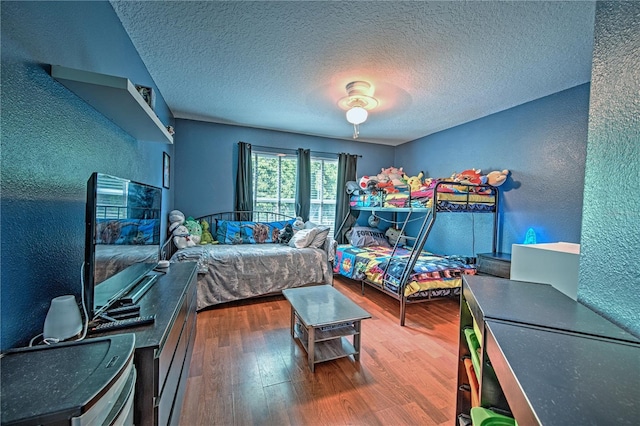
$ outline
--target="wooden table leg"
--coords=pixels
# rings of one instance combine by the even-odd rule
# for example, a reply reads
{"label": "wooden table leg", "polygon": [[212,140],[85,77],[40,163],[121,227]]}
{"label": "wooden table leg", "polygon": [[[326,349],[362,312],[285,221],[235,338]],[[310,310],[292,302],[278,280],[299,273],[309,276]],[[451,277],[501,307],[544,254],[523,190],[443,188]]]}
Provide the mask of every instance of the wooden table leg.
{"label": "wooden table leg", "polygon": [[291,307],[291,311],[290,326],[290,330],[292,338],[296,337],[295,336],[295,310],[292,305]]}
{"label": "wooden table leg", "polygon": [[309,327],[308,330],[308,357],[308,361],[311,372],[314,372],[315,362],[315,327]]}
{"label": "wooden table leg", "polygon": [[354,348],[356,352],[354,355],[354,359],[355,361],[359,361],[360,357],[361,335],[361,322],[359,319],[358,321],[354,321],[354,327],[356,331],[356,335],[355,333],[353,337],[353,342]]}

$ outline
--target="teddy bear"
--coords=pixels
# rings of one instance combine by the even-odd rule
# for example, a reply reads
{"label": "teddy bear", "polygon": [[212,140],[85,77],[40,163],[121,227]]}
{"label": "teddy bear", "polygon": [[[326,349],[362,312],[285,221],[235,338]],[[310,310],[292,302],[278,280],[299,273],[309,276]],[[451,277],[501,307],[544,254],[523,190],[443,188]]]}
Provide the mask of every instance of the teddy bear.
{"label": "teddy bear", "polygon": [[214,244],[218,241],[215,241],[209,229],[210,228],[209,223],[205,220],[201,220],[200,224],[201,226],[202,232],[200,242],[201,245],[212,244]]}
{"label": "teddy bear", "polygon": [[188,217],[185,221],[183,225],[188,229],[191,239],[196,245],[201,243],[202,228],[200,224],[192,217]]}
{"label": "teddy bear", "polygon": [[493,171],[482,177],[482,183],[487,184],[494,186],[499,186],[503,184],[506,180],[510,171],[506,169],[501,171]]}

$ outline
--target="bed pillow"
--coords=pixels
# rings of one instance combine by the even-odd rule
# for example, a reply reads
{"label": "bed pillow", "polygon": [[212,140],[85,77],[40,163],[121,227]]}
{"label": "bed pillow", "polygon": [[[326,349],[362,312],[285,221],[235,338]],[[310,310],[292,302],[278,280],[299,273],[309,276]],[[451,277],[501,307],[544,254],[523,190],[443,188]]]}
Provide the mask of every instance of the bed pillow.
{"label": "bed pillow", "polygon": [[308,247],[313,241],[318,232],[317,228],[312,228],[308,229],[302,229],[295,233],[291,239],[288,244],[290,247],[299,248],[303,248]]}
{"label": "bed pillow", "polygon": [[310,221],[306,221],[303,229],[308,229],[315,228],[319,230],[313,241],[310,245],[312,247],[319,248],[323,248],[327,237],[330,231],[330,226],[320,225],[316,224]]}
{"label": "bed pillow", "polygon": [[287,223],[293,223],[293,219],[288,221],[264,222],[242,221],[236,221],[218,220],[216,228],[216,239],[223,244],[249,244],[278,243],[278,236]]}
{"label": "bed pillow", "polygon": [[390,247],[390,245],[384,234],[384,232],[376,228],[355,226],[352,230],[349,240],[350,244],[356,247],[379,246]]}
{"label": "bed pillow", "polygon": [[321,249],[324,248],[325,242],[327,238],[331,227],[327,226],[320,225],[312,229],[317,229],[317,233],[314,238],[309,247],[313,247]]}

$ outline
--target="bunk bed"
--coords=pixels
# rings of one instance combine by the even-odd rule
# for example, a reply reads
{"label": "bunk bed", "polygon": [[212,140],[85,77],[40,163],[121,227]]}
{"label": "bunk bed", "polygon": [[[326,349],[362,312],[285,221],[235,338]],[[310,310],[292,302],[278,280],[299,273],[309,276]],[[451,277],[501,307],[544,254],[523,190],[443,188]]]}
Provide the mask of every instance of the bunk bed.
{"label": "bunk bed", "polygon": [[[350,217],[355,218],[363,211],[375,213],[391,212],[394,218],[404,218],[393,222],[400,225],[400,236],[391,245],[382,241],[364,246],[349,244],[338,244],[333,273],[361,282],[363,294],[366,285],[376,288],[400,301],[400,325],[405,326],[406,304],[432,300],[436,298],[459,295],[463,274],[475,274],[476,270],[472,260],[458,256],[445,256],[422,251],[439,213],[485,213],[493,215],[492,228],[492,251],[497,252],[497,238],[499,203],[499,190],[490,184],[475,184],[437,180],[427,189],[416,191],[407,190],[390,193],[374,191],[350,195],[350,210],[345,216],[335,235],[340,235]],[[419,221],[419,229],[414,237],[404,235],[408,224]]]}

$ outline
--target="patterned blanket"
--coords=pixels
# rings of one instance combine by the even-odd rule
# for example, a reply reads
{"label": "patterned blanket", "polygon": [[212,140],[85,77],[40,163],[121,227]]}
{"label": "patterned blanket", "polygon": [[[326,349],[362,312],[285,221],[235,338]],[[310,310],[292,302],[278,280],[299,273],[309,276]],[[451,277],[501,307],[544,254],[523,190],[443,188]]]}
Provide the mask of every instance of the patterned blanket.
{"label": "patterned blanket", "polygon": [[[392,248],[380,246],[356,247],[349,245],[339,245],[336,252],[336,259],[334,263],[334,272],[349,278],[357,280],[365,280],[387,288],[399,293],[399,286],[403,271],[407,263],[410,252],[404,248],[397,248],[394,257]],[[422,251],[410,275],[405,291],[406,297],[423,290],[429,289],[461,287],[461,278],[463,274],[476,274],[475,266],[466,263],[466,259],[456,256],[442,256]]]}

